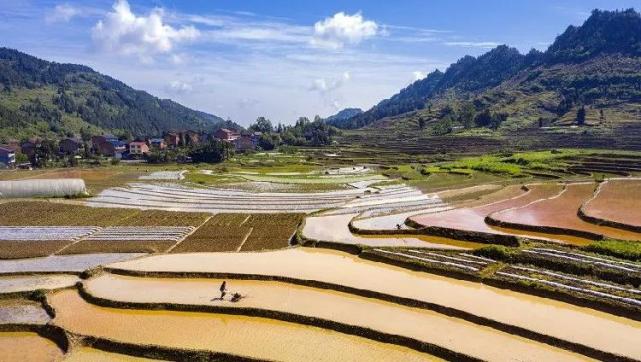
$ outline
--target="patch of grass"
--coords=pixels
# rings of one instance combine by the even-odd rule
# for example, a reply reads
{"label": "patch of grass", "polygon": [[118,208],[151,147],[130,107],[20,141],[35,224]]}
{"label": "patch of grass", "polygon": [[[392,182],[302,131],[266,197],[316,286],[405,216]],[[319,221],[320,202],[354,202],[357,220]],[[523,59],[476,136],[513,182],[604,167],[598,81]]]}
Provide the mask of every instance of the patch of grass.
{"label": "patch of grass", "polygon": [[44,257],[50,255],[68,245],[72,243],[72,241],[67,241],[56,240],[52,241],[0,241],[0,259],[18,259],[25,258]]}
{"label": "patch of grass", "polygon": [[481,248],[477,249],[472,252],[475,255],[506,262],[511,260],[514,254],[518,253],[518,249],[513,248],[501,245],[489,245]]}
{"label": "patch of grass", "polygon": [[92,208],[78,205],[39,201],[21,201],[19,202],[9,202],[2,205],[3,212],[0,215],[0,225],[17,226],[110,226],[115,224],[126,218],[135,215],[141,210],[129,209],[99,208]]}
{"label": "patch of grass", "polygon": [[102,253],[156,253],[165,251],[175,244],[175,241],[137,241],[117,240],[111,241],[99,240],[84,240],[72,245],[61,252],[60,255],[77,254]]}
{"label": "patch of grass", "polygon": [[588,251],[634,261],[641,261],[641,242],[631,241],[613,240],[607,239],[605,240],[595,241],[588,245],[583,247],[582,249]]}

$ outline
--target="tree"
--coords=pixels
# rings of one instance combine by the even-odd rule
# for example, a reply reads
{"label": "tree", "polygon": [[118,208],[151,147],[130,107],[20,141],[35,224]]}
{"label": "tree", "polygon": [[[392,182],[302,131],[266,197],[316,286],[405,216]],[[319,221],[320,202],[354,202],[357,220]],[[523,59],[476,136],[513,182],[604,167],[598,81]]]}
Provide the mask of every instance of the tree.
{"label": "tree", "polygon": [[419,129],[421,129],[421,130],[425,128],[426,122],[425,118],[421,117],[419,117],[418,122]]}
{"label": "tree", "polygon": [[55,154],[57,149],[57,145],[55,141],[46,139],[45,138],[36,149],[30,161],[34,167],[46,167],[53,158]]}
{"label": "tree", "polygon": [[576,121],[577,125],[581,126],[585,125],[586,113],[585,107],[583,106],[577,110]]}
{"label": "tree", "polygon": [[432,133],[437,136],[440,136],[448,134],[452,132],[452,121],[451,117],[445,117],[436,123],[432,129]]}
{"label": "tree", "polygon": [[469,102],[465,102],[461,107],[459,113],[459,121],[464,128],[468,129],[473,127],[474,123],[474,118],[476,110],[473,104]]}
{"label": "tree", "polygon": [[482,127],[489,127],[492,121],[492,115],[489,109],[484,109],[484,110],[480,112],[475,116],[474,121],[477,126]]}
{"label": "tree", "polygon": [[189,155],[194,162],[213,163],[219,163],[229,158],[233,155],[234,151],[233,147],[231,143],[215,139],[209,142],[194,147],[189,153]]}
{"label": "tree", "polygon": [[489,127],[490,128],[494,130],[497,130],[501,124],[507,120],[508,116],[506,113],[494,113],[493,115],[492,113],[491,121]]}
{"label": "tree", "polygon": [[80,129],[80,133],[82,141],[86,142],[90,141],[92,136],[88,129],[89,128],[83,127]]}
{"label": "tree", "polygon": [[280,140],[281,139],[277,136],[279,135],[274,135],[267,133],[263,133],[259,139],[258,141],[258,145],[262,150],[269,151],[273,150],[278,144]]}
{"label": "tree", "polygon": [[264,117],[258,117],[255,123],[249,126],[249,130],[252,131],[256,132],[269,133],[273,132],[273,127],[271,121],[269,120]]}

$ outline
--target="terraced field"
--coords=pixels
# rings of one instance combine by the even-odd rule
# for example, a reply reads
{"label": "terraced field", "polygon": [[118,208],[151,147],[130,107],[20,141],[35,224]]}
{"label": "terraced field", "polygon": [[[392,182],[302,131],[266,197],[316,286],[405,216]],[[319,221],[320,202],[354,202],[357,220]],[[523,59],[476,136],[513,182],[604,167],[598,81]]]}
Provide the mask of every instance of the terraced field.
{"label": "terraced field", "polygon": [[[393,267],[383,267],[378,263],[370,262],[340,253],[291,249],[277,252],[237,254],[191,254],[155,256],[130,262],[112,264],[111,270],[120,273],[131,273],[139,275],[207,275],[213,277],[217,275],[233,276],[240,279],[255,279],[257,274],[268,280],[277,280],[306,286],[327,288],[404,303],[415,303],[408,300],[420,301],[422,306],[443,312],[448,310],[460,317],[468,314],[459,314],[456,310],[497,322],[493,326],[500,329],[502,324],[514,326],[539,334],[553,337],[598,351],[615,355],[622,355],[635,359],[641,358],[635,341],[641,338],[641,326],[638,322],[552,300],[481,285],[475,282],[469,282]],[[316,272],[320,268],[327,271],[321,274]],[[597,333],[607,329],[607,334]]]}
{"label": "terraced field", "polygon": [[284,248],[290,245],[290,240],[293,236],[298,225],[302,219],[302,214],[281,214],[263,215],[257,214],[253,215],[247,214],[217,214],[211,218],[203,225],[172,249],[172,253],[193,252],[239,251],[250,251],[279,248]]}
{"label": "terraced field", "polygon": [[[634,221],[636,203],[625,198],[639,186],[636,179],[612,179],[598,185],[575,169],[571,182],[550,181],[521,184],[491,184],[425,194],[417,188],[396,183],[371,184],[372,179],[343,191],[304,193],[262,193],[139,183],[105,191],[82,207],[83,201],[2,203],[0,217],[0,259],[0,335],[0,360],[58,359],[115,361],[248,359],[271,360],[568,360],[641,360],[641,291],[641,269],[634,241],[604,240],[612,249],[601,249],[590,239],[636,235],[629,227]],[[580,166],[602,170],[622,158],[564,156],[556,164],[565,168],[544,171],[558,176]],[[370,177],[371,169],[350,167],[327,170],[327,179]],[[246,173],[248,177],[306,179],[320,176],[305,171]],[[625,172],[633,173],[635,159],[630,158]],[[515,164],[538,162],[528,156]]]}
{"label": "terraced field", "polygon": [[591,239],[599,239],[606,237],[617,239],[641,241],[641,233],[637,233],[620,229],[604,226],[600,226],[581,220],[576,214],[583,203],[591,198],[596,186],[592,183],[574,183],[567,185],[563,192],[554,197],[536,201],[528,205],[497,212],[488,216],[488,220],[494,224],[521,229],[576,236]]}
{"label": "terraced field", "polygon": [[615,180],[608,180],[600,184],[593,197],[585,202],[581,207],[579,216],[585,220],[593,223],[605,225],[641,232],[641,212],[639,212],[639,205],[641,205],[641,180],[637,179],[617,179]]}

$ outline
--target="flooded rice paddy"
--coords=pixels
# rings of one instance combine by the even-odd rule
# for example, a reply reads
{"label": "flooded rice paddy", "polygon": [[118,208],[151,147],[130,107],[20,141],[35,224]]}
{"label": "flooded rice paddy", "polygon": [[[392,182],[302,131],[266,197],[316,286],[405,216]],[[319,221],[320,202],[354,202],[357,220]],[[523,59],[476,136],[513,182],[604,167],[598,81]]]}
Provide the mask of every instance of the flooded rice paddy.
{"label": "flooded rice paddy", "polygon": [[421,247],[425,247],[439,249],[464,249],[470,247],[469,243],[443,238],[433,237],[420,237],[412,235],[400,235],[362,236],[352,234],[348,226],[349,222],[359,214],[346,214],[344,215],[336,215],[309,217],[305,218],[305,225],[302,231],[304,238],[313,240],[324,241],[347,244],[359,244],[373,247],[392,246]]}
{"label": "flooded rice paddy", "polygon": [[523,225],[551,227],[563,229],[571,229],[601,235],[612,238],[626,240],[641,240],[641,233],[637,233],[630,231],[597,225],[584,221],[577,216],[577,212],[583,203],[591,198],[596,186],[594,183],[576,183],[567,185],[563,192],[554,197],[533,202],[531,204],[494,213],[490,216],[497,221]]}
{"label": "flooded rice paddy", "polygon": [[59,361],[63,360],[63,353],[54,342],[42,337],[35,333],[29,332],[0,332],[0,360],[8,362],[41,361],[45,362],[50,361]]}
{"label": "flooded rice paddy", "polygon": [[0,276],[0,294],[7,293],[12,293],[30,291],[41,289],[55,289],[73,286],[80,279],[74,275],[62,275],[36,275],[4,276]]}
{"label": "flooded rice paddy", "polygon": [[136,258],[147,254],[137,253],[114,253],[110,254],[107,253],[103,254],[60,255],[27,259],[5,260],[0,260],[0,273],[61,272],[74,272],[78,273],[101,265]]}
{"label": "flooded rice paddy", "polygon": [[272,252],[235,254],[229,253],[203,254],[161,255],[111,265],[111,267],[141,271],[229,273],[234,274],[255,274],[293,278],[303,280],[314,280],[356,288],[375,291],[395,296],[413,299],[450,307],[487,318],[613,353],[641,360],[641,348],[637,345],[641,338],[641,322],[631,320],[601,312],[557,301],[492,287],[486,285],[417,272],[361,259],[352,255],[324,250],[313,250],[298,248]]}
{"label": "flooded rice paddy", "polygon": [[595,194],[595,197],[586,202],[582,208],[583,211],[587,216],[641,228],[641,211],[639,207],[641,204],[641,179],[632,179],[628,180],[620,179],[615,180],[608,180],[602,183]]}
{"label": "flooded rice paddy", "polygon": [[494,212],[514,207],[522,206],[539,199],[553,196],[561,192],[563,186],[556,184],[538,184],[530,186],[530,190],[526,193],[519,194],[511,198],[480,206],[470,208],[466,207],[440,213],[414,216],[411,219],[423,226],[434,226],[469,231],[489,233],[494,233],[498,232],[485,223],[485,217]]}
{"label": "flooded rice paddy", "polygon": [[138,357],[115,353],[108,352],[89,347],[77,347],[69,354],[64,359],[65,362],[88,362],[86,361],[95,362],[145,362],[160,361],[160,360]]}
{"label": "flooded rice paddy", "polygon": [[262,318],[208,313],[130,310],[100,307],[86,303],[74,290],[55,292],[49,299],[52,305],[58,311],[54,323],[72,332],[136,344],[157,345],[173,348],[205,350],[261,359],[287,361],[313,360],[317,361],[354,360],[384,360],[422,361],[434,359],[431,356],[406,348],[370,340],[323,329]]}
{"label": "flooded rice paddy", "polygon": [[39,303],[33,301],[22,299],[6,299],[4,300],[0,300],[0,325],[5,324],[40,324],[44,325],[50,320],[49,316]]}
{"label": "flooded rice paddy", "polygon": [[444,348],[486,360],[508,359],[512,356],[523,356],[523,360],[565,360],[580,359],[578,355],[540,343],[430,311],[334,291],[276,282],[234,280],[227,283],[231,292],[237,292],[247,297],[235,303],[218,300],[216,290],[223,280],[207,279],[192,279],[140,278],[105,274],[87,282],[87,291],[96,297],[124,302],[206,305],[271,310],[319,318],[371,329],[435,344]]}

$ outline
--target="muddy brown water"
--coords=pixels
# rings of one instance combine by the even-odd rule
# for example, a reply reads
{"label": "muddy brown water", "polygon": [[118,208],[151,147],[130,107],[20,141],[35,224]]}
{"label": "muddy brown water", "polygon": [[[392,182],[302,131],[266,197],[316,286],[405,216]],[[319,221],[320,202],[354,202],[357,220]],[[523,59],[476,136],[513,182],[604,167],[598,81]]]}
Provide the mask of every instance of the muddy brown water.
{"label": "muddy brown water", "polygon": [[404,246],[409,247],[421,247],[439,249],[464,249],[483,246],[475,243],[468,243],[446,238],[426,236],[404,235],[396,235],[364,236],[352,234],[348,226],[349,222],[359,214],[355,214],[321,216],[315,217],[306,217],[305,224],[302,233],[305,238],[315,240],[347,244],[359,244],[374,247],[391,246],[400,247]]}
{"label": "muddy brown water", "polygon": [[98,266],[104,264],[112,263],[118,261],[127,260],[145,255],[144,253],[107,253],[103,254],[90,254],[68,255],[56,255],[45,257],[22,259],[4,260],[0,260],[0,273],[58,272],[62,273],[67,272],[81,272]]}
{"label": "muddy brown water", "polygon": [[48,289],[46,290],[68,287],[75,285],[76,282],[80,280],[77,276],[61,274],[62,275],[42,275],[8,276],[0,276],[0,293],[9,293],[31,291],[41,289]]}
{"label": "muddy brown water", "polygon": [[568,184],[563,192],[554,197],[537,201],[528,205],[494,213],[490,216],[499,221],[525,225],[544,226],[583,231],[597,234],[612,238],[626,240],[641,240],[641,233],[637,233],[630,231],[597,225],[584,221],[577,216],[577,212],[583,203],[591,198],[596,187],[595,183],[575,183],[573,184]]}
{"label": "muddy brown water", "polygon": [[33,301],[22,299],[0,299],[0,324],[45,324],[51,320],[49,316],[39,303]]}
{"label": "muddy brown water", "polygon": [[641,211],[639,207],[641,204],[641,179],[633,179],[631,180],[608,180],[601,184],[595,197],[587,202],[583,208],[584,213],[588,216],[611,221],[632,226],[641,227]]}
{"label": "muddy brown water", "polygon": [[47,361],[62,361],[64,356],[62,352],[55,343],[32,332],[0,332],[0,359],[4,362]]}
{"label": "muddy brown water", "polygon": [[410,349],[319,328],[262,318],[208,313],[132,310],[99,307],[85,302],[75,290],[63,290],[50,296],[50,302],[57,312],[54,324],[73,332],[136,344],[157,345],[176,348],[207,350],[261,359],[285,361],[313,360],[318,361],[348,361],[381,360],[418,361],[435,360],[432,356]]}
{"label": "muddy brown water", "polygon": [[365,260],[349,254],[320,249],[302,248],[293,248],[278,251],[255,253],[214,253],[159,255],[110,265],[111,267],[138,271],[231,273],[235,274],[262,275],[292,278],[303,280],[313,280],[373,291],[450,307],[476,315],[613,353],[641,360],[641,322],[628,319],[558,301],[492,287],[474,282],[459,280],[426,273],[416,272],[401,268]]}
{"label": "muddy brown water", "polygon": [[463,230],[491,233],[495,231],[490,226],[486,224],[484,220],[487,215],[491,213],[509,208],[521,206],[542,198],[550,197],[558,193],[562,190],[562,186],[558,184],[539,184],[530,186],[530,191],[511,198],[476,207],[456,209],[440,213],[414,216],[411,219],[424,226],[435,226]]}
{"label": "muddy brown water", "polygon": [[[166,278],[142,278],[105,274],[89,281],[86,290],[96,297],[123,302],[184,304],[265,309],[324,319],[371,329],[394,335],[400,335],[436,345],[485,360],[495,360],[508,359],[512,356],[523,356],[523,360],[562,360],[582,359],[581,356],[540,343],[430,311],[352,295],[345,293],[278,282],[228,280],[229,292],[237,292],[247,297],[235,303],[218,300],[217,290],[223,280]],[[501,346],[501,348],[488,348],[488,346]]]}

